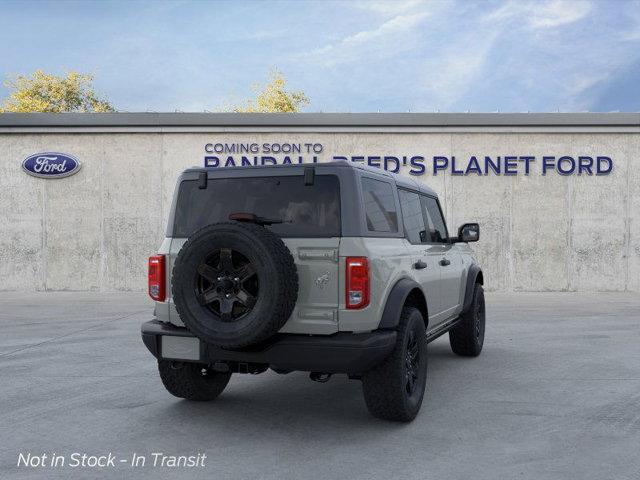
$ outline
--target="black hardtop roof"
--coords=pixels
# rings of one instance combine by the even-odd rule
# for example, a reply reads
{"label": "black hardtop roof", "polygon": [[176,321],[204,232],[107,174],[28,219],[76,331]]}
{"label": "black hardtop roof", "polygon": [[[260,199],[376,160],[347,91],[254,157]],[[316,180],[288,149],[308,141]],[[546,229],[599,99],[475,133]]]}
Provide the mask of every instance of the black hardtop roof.
{"label": "black hardtop roof", "polygon": [[275,170],[282,169],[288,170],[291,169],[304,171],[304,168],[313,167],[319,170],[330,168],[348,168],[362,170],[375,175],[386,177],[393,180],[398,186],[422,192],[433,196],[437,196],[434,190],[423,183],[409,177],[404,176],[362,163],[357,163],[341,160],[318,163],[276,165],[252,166],[218,167],[192,167],[185,170],[184,173],[205,171],[211,173],[218,171],[245,171],[271,169]]}

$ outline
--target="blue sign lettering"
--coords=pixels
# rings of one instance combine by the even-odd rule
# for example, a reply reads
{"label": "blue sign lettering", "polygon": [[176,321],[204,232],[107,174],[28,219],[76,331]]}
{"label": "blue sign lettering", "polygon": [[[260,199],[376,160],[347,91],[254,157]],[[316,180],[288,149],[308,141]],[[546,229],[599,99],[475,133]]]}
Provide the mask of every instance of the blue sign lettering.
{"label": "blue sign lettering", "polygon": [[[546,155],[538,157],[531,155],[507,155],[503,156],[475,155],[464,157],[437,155],[426,157],[422,155],[385,155],[380,153],[373,155],[329,155],[325,160],[332,161],[342,161],[360,163],[394,173],[399,173],[402,167],[406,167],[410,175],[419,176],[428,173],[434,176],[444,173],[456,176],[476,175],[481,176],[493,175],[502,176],[531,175],[532,165],[539,161],[541,175],[546,175],[551,172],[561,175],[608,175],[613,169],[613,160],[606,156],[598,156],[594,157],[583,155],[575,157],[564,155]],[[280,165],[315,163],[320,161],[319,154],[325,150],[321,143],[307,143],[273,142],[260,144],[254,143],[205,143],[204,166],[210,168],[243,166]],[[249,157],[241,154],[249,152],[260,155]],[[211,154],[226,154],[226,161],[216,155]]]}

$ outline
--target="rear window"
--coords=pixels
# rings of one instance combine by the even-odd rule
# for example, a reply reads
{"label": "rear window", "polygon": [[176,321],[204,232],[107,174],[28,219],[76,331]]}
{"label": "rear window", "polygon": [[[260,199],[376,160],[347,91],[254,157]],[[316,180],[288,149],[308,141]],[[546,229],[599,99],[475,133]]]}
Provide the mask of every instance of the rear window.
{"label": "rear window", "polygon": [[339,181],[336,175],[316,175],[313,185],[305,186],[303,176],[260,177],[246,178],[208,179],[207,189],[198,189],[198,180],[188,180],[181,182],[176,206],[173,237],[188,237],[197,230],[209,224],[229,221],[229,215],[233,213],[252,213],[256,216],[283,221],[266,227],[282,237],[329,237],[340,236],[340,206]]}
{"label": "rear window", "polygon": [[368,230],[374,232],[387,232],[392,233],[398,231],[397,215],[393,190],[389,183],[369,178],[362,178],[362,183],[366,220]]}

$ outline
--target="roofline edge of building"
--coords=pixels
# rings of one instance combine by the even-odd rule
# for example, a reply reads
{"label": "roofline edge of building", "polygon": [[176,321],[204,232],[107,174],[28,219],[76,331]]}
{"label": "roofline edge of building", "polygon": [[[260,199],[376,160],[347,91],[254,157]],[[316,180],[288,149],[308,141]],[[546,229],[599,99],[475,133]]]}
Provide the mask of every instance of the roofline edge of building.
{"label": "roofline edge of building", "polygon": [[0,128],[43,128],[58,127],[67,128],[108,127],[150,127],[154,128],[173,127],[277,127],[282,128],[293,127],[376,127],[380,128],[431,127],[451,128],[460,127],[626,127],[640,127],[640,112],[582,113],[291,113],[287,114],[277,113],[149,113],[145,112],[135,113],[119,112],[115,113],[0,113]]}

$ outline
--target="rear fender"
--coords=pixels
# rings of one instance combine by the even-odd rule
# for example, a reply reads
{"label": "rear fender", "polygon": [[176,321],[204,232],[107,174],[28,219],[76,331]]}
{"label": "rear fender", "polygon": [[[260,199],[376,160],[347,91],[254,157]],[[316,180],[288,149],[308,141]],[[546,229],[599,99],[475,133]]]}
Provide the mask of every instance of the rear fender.
{"label": "rear fender", "polygon": [[379,326],[380,329],[395,329],[398,324],[402,310],[405,305],[410,294],[418,290],[422,299],[422,304],[417,306],[423,315],[426,327],[428,320],[427,307],[424,294],[420,285],[416,282],[408,278],[403,278],[396,283],[392,289],[387,299]]}

